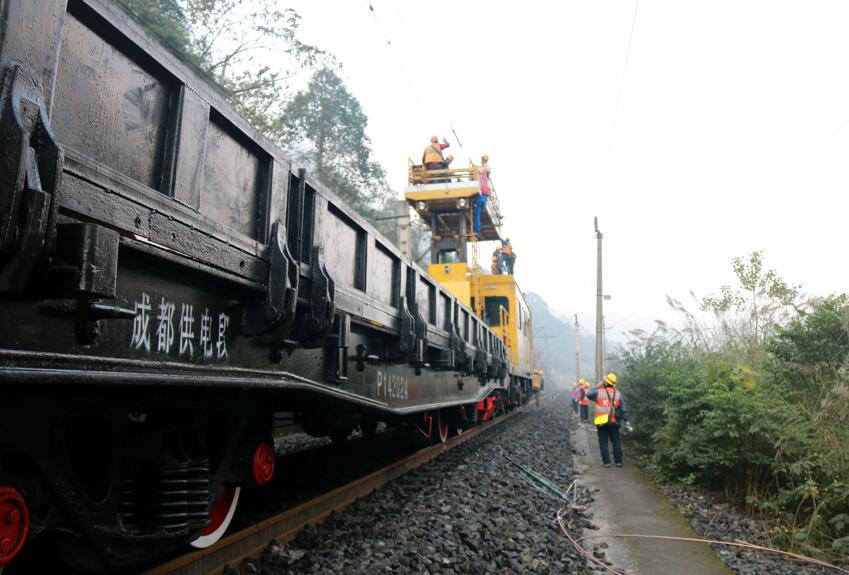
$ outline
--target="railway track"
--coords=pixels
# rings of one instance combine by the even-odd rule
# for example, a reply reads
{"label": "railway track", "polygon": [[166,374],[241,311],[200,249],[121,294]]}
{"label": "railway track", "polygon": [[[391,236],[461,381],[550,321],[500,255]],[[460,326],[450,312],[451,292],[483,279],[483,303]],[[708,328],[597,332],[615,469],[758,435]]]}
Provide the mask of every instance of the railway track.
{"label": "railway track", "polygon": [[293,540],[306,526],[323,522],[331,513],[342,511],[357,501],[407,472],[431,461],[447,451],[464,443],[474,437],[488,431],[522,412],[521,408],[448,439],[445,443],[427,447],[351,482],[225,537],[216,546],[191,552],[145,571],[140,575],[218,575],[229,565],[233,565],[250,558],[258,557],[271,542],[286,543]]}

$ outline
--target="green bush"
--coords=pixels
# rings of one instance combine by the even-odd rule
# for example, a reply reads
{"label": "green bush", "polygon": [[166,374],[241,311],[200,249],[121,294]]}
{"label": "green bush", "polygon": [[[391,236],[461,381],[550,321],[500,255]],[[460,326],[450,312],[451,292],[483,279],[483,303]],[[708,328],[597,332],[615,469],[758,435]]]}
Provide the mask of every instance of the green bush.
{"label": "green bush", "polygon": [[748,348],[741,354],[733,341],[723,340],[720,345],[702,345],[667,330],[633,341],[623,354],[624,371],[621,386],[638,432],[629,439],[662,479],[688,483],[723,491],[729,500],[749,509],[770,513],[780,521],[779,543],[802,550],[825,549],[845,557],[849,556],[849,349],[849,299],[845,295],[811,301],[804,309],[797,310],[782,326],[776,326],[757,349]]}

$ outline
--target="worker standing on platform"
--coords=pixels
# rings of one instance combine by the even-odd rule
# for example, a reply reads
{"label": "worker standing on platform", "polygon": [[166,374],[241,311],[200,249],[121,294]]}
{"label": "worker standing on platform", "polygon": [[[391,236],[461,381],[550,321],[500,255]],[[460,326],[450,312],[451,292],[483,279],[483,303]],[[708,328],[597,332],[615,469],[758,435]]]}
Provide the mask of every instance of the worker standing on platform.
{"label": "worker standing on platform", "polygon": [[481,156],[481,165],[478,169],[478,177],[480,189],[480,193],[475,199],[473,213],[473,229],[475,234],[480,236],[481,230],[481,225],[480,221],[481,213],[485,208],[491,192],[491,187],[490,176],[491,172],[488,165],[488,155]]}
{"label": "worker standing on platform", "polygon": [[505,273],[504,262],[503,258],[502,249],[500,245],[493,251],[492,258],[494,263],[493,266],[493,273],[498,275]]}
{"label": "worker standing on platform", "polygon": [[586,396],[595,402],[594,424],[596,425],[601,456],[604,467],[610,467],[610,458],[608,442],[612,443],[614,461],[617,467],[622,467],[622,455],[620,435],[620,422],[626,422],[626,426],[630,428],[628,422],[628,416],[622,394],[615,388],[617,380],[615,373],[608,373],[597,388],[589,391]]}
{"label": "worker standing on platform", "polygon": [[450,145],[444,137],[441,144],[436,136],[431,136],[430,143],[424,150],[422,158],[422,163],[427,171],[447,169],[447,164],[443,155],[442,151]]}
{"label": "worker standing on platform", "polygon": [[582,384],[580,388],[578,397],[579,401],[580,417],[581,423],[588,423],[589,419],[588,417],[589,411],[589,399],[587,395],[590,387],[587,381],[581,380]]}
{"label": "worker standing on platform", "polygon": [[501,275],[502,271],[500,265],[500,258],[494,254],[492,257],[491,272],[494,275]]}
{"label": "worker standing on platform", "polygon": [[515,253],[513,252],[513,248],[509,238],[502,241],[501,254],[503,265],[502,266],[506,273],[512,275],[514,272]]}

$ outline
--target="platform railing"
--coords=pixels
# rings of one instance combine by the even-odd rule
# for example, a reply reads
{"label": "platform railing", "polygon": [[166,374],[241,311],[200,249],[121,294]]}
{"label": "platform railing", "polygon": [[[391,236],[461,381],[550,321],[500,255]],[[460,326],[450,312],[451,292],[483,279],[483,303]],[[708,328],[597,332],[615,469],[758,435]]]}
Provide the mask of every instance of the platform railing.
{"label": "platform railing", "polygon": [[460,182],[473,182],[478,180],[477,166],[472,165],[466,168],[454,168],[434,170],[429,170],[423,165],[409,161],[408,178],[409,185],[423,185],[437,183]]}
{"label": "platform railing", "polygon": [[[424,165],[414,164],[412,160],[408,160],[408,185],[413,186],[457,182],[479,182],[479,171],[480,167],[470,162],[470,166],[465,168],[454,168],[435,170],[428,170]],[[487,205],[487,209],[493,222],[500,227],[501,212],[499,199],[494,184],[490,176],[490,197]]]}

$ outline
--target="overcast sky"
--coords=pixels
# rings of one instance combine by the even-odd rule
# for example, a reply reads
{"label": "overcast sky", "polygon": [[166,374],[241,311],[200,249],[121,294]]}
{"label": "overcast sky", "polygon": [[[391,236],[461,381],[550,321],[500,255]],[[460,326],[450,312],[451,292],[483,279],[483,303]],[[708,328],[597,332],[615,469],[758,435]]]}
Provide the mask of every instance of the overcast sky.
{"label": "overcast sky", "polygon": [[[849,1],[723,1],[641,0],[623,84],[622,79],[635,5],[634,1],[488,2],[459,1],[434,5],[393,0],[356,1],[303,0],[290,3],[302,16],[302,38],[334,53],[343,62],[345,80],[368,114],[373,148],[400,194],[405,184],[407,157],[418,158],[431,135],[448,136],[459,163],[488,152],[507,227],[517,253],[516,274],[523,289],[540,293],[557,311],[578,312],[583,325],[592,331],[595,300],[595,244],[592,217],[598,215],[604,236],[606,313],[614,333],[671,318],[664,296],[688,299],[690,288],[701,296],[732,280],[730,259],[760,248],[769,265],[813,295],[847,290],[849,269],[843,262],[849,169]],[[452,125],[463,142],[461,149],[450,130]]]}

